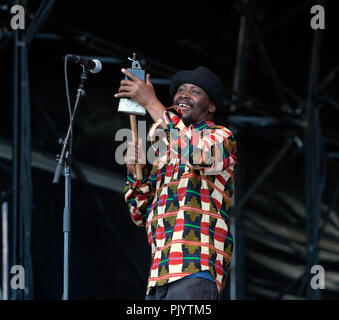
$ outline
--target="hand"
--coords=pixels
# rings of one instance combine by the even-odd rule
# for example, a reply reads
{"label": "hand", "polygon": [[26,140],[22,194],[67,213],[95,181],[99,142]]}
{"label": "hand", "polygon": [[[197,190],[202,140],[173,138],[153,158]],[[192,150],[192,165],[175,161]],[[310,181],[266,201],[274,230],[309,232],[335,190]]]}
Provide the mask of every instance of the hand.
{"label": "hand", "polygon": [[[152,84],[150,80],[150,76],[148,73],[146,76],[146,82],[140,79],[136,76],[125,69],[121,69],[122,73],[129,77],[129,80],[122,80],[120,83],[119,93],[113,95],[117,98],[130,98],[141,105],[144,106],[154,121],[157,122],[164,112],[165,108],[162,104],[158,99],[156,95]],[[164,129],[167,126],[163,123],[161,125]]]}
{"label": "hand", "polygon": [[146,165],[146,157],[144,152],[142,148],[142,140],[140,137],[137,145],[134,141],[129,141],[128,144],[127,151],[125,157],[125,161],[128,172],[133,173],[131,174],[136,174],[136,167],[135,163],[137,158],[137,163],[141,165],[143,169]]}
{"label": "hand", "polygon": [[119,93],[113,95],[117,98],[130,98],[136,102],[143,106],[147,109],[153,104],[157,102],[157,98],[152,84],[150,80],[150,76],[148,73],[146,76],[146,83],[130,72],[125,69],[122,69],[121,72],[130,78],[127,80],[123,80],[120,82]]}

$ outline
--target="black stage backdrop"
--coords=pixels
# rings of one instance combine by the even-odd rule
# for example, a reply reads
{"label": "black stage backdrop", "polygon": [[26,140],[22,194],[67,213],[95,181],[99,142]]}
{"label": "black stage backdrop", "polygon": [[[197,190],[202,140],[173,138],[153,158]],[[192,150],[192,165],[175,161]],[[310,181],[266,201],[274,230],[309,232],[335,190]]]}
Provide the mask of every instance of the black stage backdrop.
{"label": "black stage backdrop", "polygon": [[[320,3],[325,7],[325,29],[316,31],[311,28],[311,8],[317,1],[235,1],[179,4],[167,1],[154,6],[144,3],[110,6],[106,1],[82,2],[21,1],[26,13],[25,30],[13,31],[10,26],[12,1],[3,1],[0,13],[1,104],[0,129],[0,191],[8,201],[10,222],[10,266],[16,247],[17,262],[32,261],[25,269],[30,290],[17,295],[10,291],[11,299],[62,299],[64,178],[56,187],[52,185],[56,154],[61,150],[58,139],[65,136],[69,119],[67,107],[64,74],[64,56],[68,53],[100,58],[104,67],[99,74],[90,74],[86,86],[87,95],[80,104],[74,127],[73,151],[72,210],[70,299],[143,299],[150,262],[150,251],[144,229],[136,227],[130,219],[123,194],[126,168],[116,163],[115,152],[121,143],[114,138],[119,129],[129,128],[129,116],[117,112],[118,101],[113,97],[119,86],[121,68],[129,66],[128,58],[135,52],[150,76],[160,100],[168,107],[171,103],[168,94],[168,81],[176,71],[204,65],[217,73],[223,81],[225,92],[225,109],[216,120],[233,131],[238,142],[239,158],[235,190],[236,218],[234,222],[237,250],[229,284],[221,299],[337,299],[339,291],[338,259],[338,154],[339,136],[337,123],[339,103],[337,70],[339,50],[336,44],[338,25],[334,0]],[[31,216],[25,214],[26,224],[21,224],[20,215],[14,220],[14,196],[16,188],[26,202],[30,199],[24,184],[14,185],[15,166],[14,162],[15,132],[19,133],[19,142],[31,156],[31,176],[24,176],[32,194]],[[27,46],[27,66],[21,58],[15,63],[15,31],[22,38],[42,6],[46,9],[32,40]],[[324,266],[326,284],[324,290],[310,290],[308,266],[313,264]],[[68,63],[68,77],[72,107],[81,72],[79,65]],[[19,88],[23,85],[22,79],[29,79],[28,91],[14,92],[16,66],[28,68],[23,78],[19,72]],[[27,111],[14,114],[15,95]],[[316,243],[320,229],[319,251],[314,255],[311,246]],[[18,234],[14,242],[13,225],[16,220]],[[143,119],[150,127],[151,119],[147,116]],[[21,120],[26,122],[25,130],[19,125]],[[28,131],[31,139],[24,139]]]}

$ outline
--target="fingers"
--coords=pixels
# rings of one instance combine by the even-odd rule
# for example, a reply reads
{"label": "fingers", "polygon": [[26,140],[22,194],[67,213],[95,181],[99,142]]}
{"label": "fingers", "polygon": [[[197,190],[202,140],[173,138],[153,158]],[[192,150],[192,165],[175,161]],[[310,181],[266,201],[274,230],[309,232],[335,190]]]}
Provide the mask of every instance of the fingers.
{"label": "fingers", "polygon": [[[139,143],[137,144],[133,141],[129,141],[127,145],[127,151],[125,157],[125,162],[129,164],[136,164],[134,163],[144,164],[146,163],[145,154],[143,151],[142,146],[142,140],[143,139],[139,138]],[[136,160],[137,158],[137,162]]]}
{"label": "fingers", "polygon": [[[121,69],[122,73],[126,75],[129,79],[127,79],[121,80],[120,84],[119,91],[118,93],[114,94],[114,97],[119,98],[132,98],[132,99],[145,94],[142,94],[146,87],[150,87],[153,89],[153,86],[150,80],[150,76],[148,73],[146,76],[145,82],[136,76],[130,72],[125,69]],[[145,87],[145,83],[146,83],[147,86]],[[150,89],[145,89],[148,90]]]}
{"label": "fingers", "polygon": [[130,98],[132,97],[130,93],[124,92],[120,92],[122,93],[118,93],[114,94],[114,97],[117,98]]}
{"label": "fingers", "polygon": [[119,93],[115,94],[114,96],[118,98],[127,97],[131,97],[130,93],[133,89],[133,81],[129,80],[123,80],[120,82]]}
{"label": "fingers", "polygon": [[134,146],[133,147],[129,146],[128,147],[125,157],[125,162],[128,164],[135,164],[136,162],[137,157],[137,153]]}
{"label": "fingers", "polygon": [[129,77],[132,81],[143,81],[136,76],[130,72],[123,68],[122,70],[121,68],[122,73]]}
{"label": "fingers", "polygon": [[114,94],[114,97],[119,98],[133,98],[133,87],[137,81],[141,80],[139,78],[135,76],[130,72],[125,69],[121,69],[122,73],[129,77],[131,79],[125,79],[120,81],[119,93]]}
{"label": "fingers", "polygon": [[132,87],[127,85],[123,85],[125,86],[120,86],[119,89],[119,93],[126,92],[130,92],[132,89]]}
{"label": "fingers", "polygon": [[131,86],[135,83],[133,81],[126,79],[125,80],[121,80],[120,82],[120,86]]}
{"label": "fingers", "polygon": [[133,86],[131,85],[121,85],[119,88],[119,92],[115,94],[114,93],[114,97],[119,98],[133,98],[134,94]]}

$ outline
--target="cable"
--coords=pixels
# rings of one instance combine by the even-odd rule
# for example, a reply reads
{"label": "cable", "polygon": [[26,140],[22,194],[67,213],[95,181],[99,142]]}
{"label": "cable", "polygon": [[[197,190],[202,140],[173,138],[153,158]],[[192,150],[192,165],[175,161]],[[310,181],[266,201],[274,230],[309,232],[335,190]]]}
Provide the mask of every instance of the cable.
{"label": "cable", "polygon": [[68,111],[69,111],[70,125],[71,130],[70,133],[70,147],[69,151],[71,155],[72,154],[72,150],[73,130],[71,123],[72,119],[72,113],[70,101],[69,92],[68,78],[67,67],[68,57],[71,55],[67,55],[65,56],[64,65],[64,70],[65,82],[66,92]]}

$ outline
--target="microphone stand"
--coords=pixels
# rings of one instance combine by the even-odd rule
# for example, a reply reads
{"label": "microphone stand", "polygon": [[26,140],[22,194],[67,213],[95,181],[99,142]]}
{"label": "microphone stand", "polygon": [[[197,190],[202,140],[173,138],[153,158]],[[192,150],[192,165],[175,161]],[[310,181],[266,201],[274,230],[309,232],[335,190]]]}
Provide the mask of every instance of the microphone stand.
{"label": "microphone stand", "polygon": [[53,184],[58,184],[62,170],[64,167],[65,185],[65,202],[63,214],[64,249],[64,258],[63,281],[63,295],[62,300],[69,300],[69,271],[70,243],[71,221],[71,154],[72,130],[74,118],[82,97],[86,95],[84,88],[84,85],[87,79],[87,71],[84,66],[81,74],[79,87],[77,90],[75,105],[71,117],[67,133],[65,139],[59,139],[59,143],[63,145],[62,150],[60,155],[57,155],[57,165],[54,176]]}

